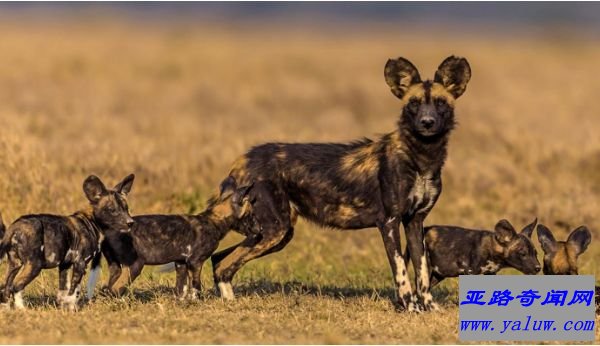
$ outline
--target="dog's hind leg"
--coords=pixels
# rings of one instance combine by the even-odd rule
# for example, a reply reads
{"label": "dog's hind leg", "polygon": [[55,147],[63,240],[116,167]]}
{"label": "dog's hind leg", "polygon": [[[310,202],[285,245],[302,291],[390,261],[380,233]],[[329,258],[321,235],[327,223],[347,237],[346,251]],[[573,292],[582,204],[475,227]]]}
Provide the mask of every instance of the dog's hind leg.
{"label": "dog's hind leg", "polygon": [[202,285],[201,276],[202,268],[204,263],[207,258],[205,257],[196,261],[188,263],[187,266],[188,276],[190,288],[189,297],[191,299],[197,299],[202,292]]}
{"label": "dog's hind leg", "polygon": [[[294,233],[294,228],[292,227],[288,229],[288,230],[282,240],[276,245],[258,256],[257,258],[263,257],[270,254],[275,253],[282,250],[292,240]],[[214,254],[211,257],[211,262],[214,269],[225,257],[226,257],[230,254],[237,248],[242,245],[243,241],[237,244]]]}
{"label": "dog's hind leg", "polygon": [[22,269],[18,273],[15,278],[10,289],[14,297],[14,304],[15,308],[19,309],[23,309],[25,308],[22,297],[22,292],[27,285],[34,279],[38,276],[43,266],[39,263],[29,262],[24,262]]}
{"label": "dog's hind leg", "polygon": [[218,263],[214,269],[214,275],[215,281],[223,298],[231,300],[235,298],[233,292],[231,285],[231,281],[236,272],[246,263],[261,256],[279,244],[285,236],[287,232],[282,230],[278,232],[250,237],[247,238],[226,257],[222,261]]}
{"label": "dog's hind leg", "polygon": [[22,267],[22,262],[17,259],[11,259],[9,258],[7,271],[6,273],[5,284],[2,291],[0,295],[0,305],[7,308],[10,308],[10,300],[12,292],[11,288],[12,288],[13,283],[16,276],[19,272]]}
{"label": "dog's hind leg", "polygon": [[189,289],[188,283],[188,279],[187,266],[185,263],[177,262],[175,263],[176,275],[176,295],[179,300],[183,300],[185,297]]}

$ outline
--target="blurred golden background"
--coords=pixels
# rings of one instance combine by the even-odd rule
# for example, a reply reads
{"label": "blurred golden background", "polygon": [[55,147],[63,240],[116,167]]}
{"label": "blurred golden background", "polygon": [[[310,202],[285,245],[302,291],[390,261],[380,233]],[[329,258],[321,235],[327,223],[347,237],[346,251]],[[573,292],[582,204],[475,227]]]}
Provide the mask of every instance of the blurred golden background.
{"label": "blurred golden background", "polygon": [[[462,4],[440,3],[408,4],[140,4],[0,5],[0,210],[7,225],[24,213],[71,213],[85,206],[81,185],[87,174],[96,174],[111,185],[130,172],[137,174],[130,199],[133,214],[199,212],[226,174],[233,160],[254,145],[266,142],[347,141],[393,131],[401,108],[383,80],[383,66],[389,57],[405,56],[419,68],[422,77],[430,79],[439,63],[450,54],[465,56],[471,64],[473,78],[455,108],[459,125],[451,137],[448,161],[443,172],[444,192],[425,224],[440,223],[491,229],[500,218],[508,218],[519,230],[536,216],[562,241],[573,228],[585,223],[592,231],[592,244],[580,259],[580,274],[597,274],[600,182],[600,65],[599,24],[594,24],[600,8],[597,4]],[[456,342],[456,280],[445,283],[433,292],[446,306],[444,314],[410,317],[395,313],[390,302],[392,282],[378,231],[344,232],[325,230],[300,221],[293,241],[284,251],[246,265],[233,283],[242,298],[226,304],[209,292],[201,303],[177,303],[172,296],[173,275],[156,275],[150,267],[134,285],[134,294],[119,301],[101,297],[74,317],[52,308],[57,283],[55,271],[47,271],[25,291],[34,312],[0,314],[0,342],[219,343],[357,343]],[[206,267],[203,282],[211,289],[210,268]],[[240,238],[231,234],[225,244]]]}

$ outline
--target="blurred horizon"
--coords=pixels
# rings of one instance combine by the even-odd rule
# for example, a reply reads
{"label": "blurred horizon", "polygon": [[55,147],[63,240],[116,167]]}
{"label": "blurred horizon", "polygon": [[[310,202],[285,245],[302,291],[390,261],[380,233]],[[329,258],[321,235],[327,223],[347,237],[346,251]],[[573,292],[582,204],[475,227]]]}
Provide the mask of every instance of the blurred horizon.
{"label": "blurred horizon", "polygon": [[376,26],[384,26],[400,32],[409,29],[432,31],[439,30],[471,34],[520,35],[570,35],[575,39],[600,39],[600,3],[580,2],[371,2],[170,2],[134,2],[72,3],[63,2],[51,3],[9,3],[0,3],[0,19],[7,21],[15,20],[23,24],[39,21],[103,20],[109,19],[144,24],[149,22],[153,25],[170,25],[177,24],[190,26],[210,24],[216,26],[238,28],[249,24],[255,26],[279,26],[285,23],[286,29],[315,29],[323,31],[340,32],[347,30],[361,31]]}

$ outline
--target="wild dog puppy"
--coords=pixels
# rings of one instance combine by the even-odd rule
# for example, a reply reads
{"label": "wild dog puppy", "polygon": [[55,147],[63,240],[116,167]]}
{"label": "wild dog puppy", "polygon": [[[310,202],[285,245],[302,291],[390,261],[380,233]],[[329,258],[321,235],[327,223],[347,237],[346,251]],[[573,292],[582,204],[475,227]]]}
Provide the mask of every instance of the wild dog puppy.
{"label": "wild dog puppy", "polygon": [[[102,253],[107,260],[110,272],[109,281],[107,287],[112,294],[120,295],[124,293],[126,286],[136,279],[145,265],[161,265],[174,262],[176,271],[176,293],[179,298],[196,298],[201,289],[201,270],[205,260],[217,249],[219,243],[234,224],[245,218],[250,220],[247,226],[252,232],[257,232],[257,226],[252,225],[252,204],[256,199],[250,197],[250,191],[261,188],[259,183],[237,188],[234,178],[229,178],[221,184],[219,198],[211,201],[205,211],[196,215],[144,215],[134,216],[135,223],[128,233],[108,232],[101,245]],[[92,267],[94,271],[99,269],[100,259],[99,254],[95,259]],[[91,281],[88,287],[88,296],[92,295],[95,282]]]}
{"label": "wild dog puppy", "polygon": [[[513,226],[506,220],[502,220],[497,223],[493,231],[475,230],[452,226],[431,226],[425,228],[425,244],[429,258],[430,271],[432,277],[430,285],[434,286],[445,278],[468,274],[496,274],[501,268],[512,267],[526,274],[535,274],[539,272],[541,267],[537,257],[537,252],[531,240],[532,233],[537,222],[536,218],[532,223],[524,227],[521,232],[517,233]],[[408,262],[409,258],[405,255],[405,261]]]}
{"label": "wild dog puppy", "polygon": [[[127,231],[134,222],[128,211],[127,196],[131,189],[135,176],[131,173],[112,189],[107,189],[99,178],[92,175],[84,180],[83,189],[91,207],[68,216],[42,214],[21,216],[9,227],[0,244],[0,258],[6,253],[8,257],[8,268],[1,303],[6,305],[13,296],[15,308],[24,308],[22,293],[25,287],[36,278],[42,269],[59,268],[59,288],[57,299],[60,306],[74,311],[77,307],[81,280],[85,273],[87,264],[99,250],[100,240],[108,229]],[[69,282],[68,271],[72,267],[72,274]]]}
{"label": "wild dog puppy", "polygon": [[577,259],[587,248],[591,241],[591,233],[587,227],[581,226],[571,232],[566,241],[556,241],[551,231],[545,226],[541,224],[537,226],[538,240],[544,252],[544,261],[543,273],[546,275],[578,275]]}
{"label": "wild dog puppy", "polygon": [[[377,226],[382,236],[394,279],[399,307],[411,311],[436,309],[430,291],[427,258],[423,243],[423,221],[435,204],[441,192],[441,171],[447,155],[447,146],[450,134],[455,125],[454,110],[456,99],[463,94],[472,74],[467,59],[451,56],[444,60],[438,68],[433,80],[422,80],[415,66],[405,58],[389,59],[385,66],[384,77],[393,94],[401,100],[401,111],[396,130],[374,140],[364,139],[349,143],[269,143],[255,147],[235,161],[229,175],[243,185],[251,181],[269,180],[279,187],[290,201],[293,213],[326,227],[353,230]],[[219,283],[227,283],[232,270],[249,261],[284,247],[291,237],[286,237],[288,229],[282,224],[279,230],[261,238],[249,237],[239,244],[240,251],[232,251],[228,256],[214,255],[214,279]],[[403,224],[416,276],[416,297],[413,294],[401,252],[399,227]]]}
{"label": "wild dog puppy", "polygon": [[[538,239],[544,253],[544,262],[543,273],[546,275],[578,275],[578,267],[577,260],[580,255],[585,252],[591,241],[591,233],[586,226],[581,226],[572,231],[569,235],[566,241],[556,241],[551,231],[545,226],[541,224],[537,228]],[[600,286],[595,286],[595,293],[596,313],[600,312]]]}

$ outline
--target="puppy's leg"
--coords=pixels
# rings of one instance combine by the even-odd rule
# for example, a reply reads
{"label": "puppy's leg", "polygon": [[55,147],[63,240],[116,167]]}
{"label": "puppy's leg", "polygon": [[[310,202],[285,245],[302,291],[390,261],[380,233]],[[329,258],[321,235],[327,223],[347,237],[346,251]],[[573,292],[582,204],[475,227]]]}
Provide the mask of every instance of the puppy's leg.
{"label": "puppy's leg", "polygon": [[70,282],[68,279],[69,267],[70,269],[71,265],[60,264],[58,270],[59,268],[59,286],[57,294],[57,302],[59,307],[63,308],[64,298],[68,295],[68,291],[70,288]]}
{"label": "puppy's leg", "polygon": [[20,309],[25,309],[24,303],[22,297],[22,292],[27,285],[34,279],[38,276],[42,268],[42,264],[37,261],[35,262],[24,262],[22,269],[18,273],[14,280],[11,290],[14,296],[15,300],[15,308]]}

